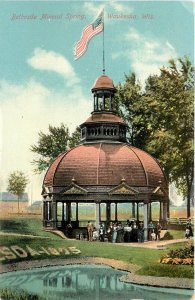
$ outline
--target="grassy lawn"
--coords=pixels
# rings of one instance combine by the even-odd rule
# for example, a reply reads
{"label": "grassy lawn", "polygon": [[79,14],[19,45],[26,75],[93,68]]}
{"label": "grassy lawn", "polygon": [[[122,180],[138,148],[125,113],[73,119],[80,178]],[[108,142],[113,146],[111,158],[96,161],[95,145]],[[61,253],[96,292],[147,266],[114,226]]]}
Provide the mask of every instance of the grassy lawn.
{"label": "grassy lawn", "polygon": [[57,239],[61,239],[60,237],[53,235],[50,234],[52,233],[47,232],[42,229],[42,221],[38,219],[28,218],[23,218],[17,217],[13,219],[0,220],[0,230],[3,232],[10,232],[14,233],[32,235],[37,236],[48,237]]}
{"label": "grassy lawn", "polygon": [[180,230],[176,231],[178,230],[168,230],[168,232],[172,235],[174,239],[181,239],[185,237],[185,232],[182,230],[178,231]]}
{"label": "grassy lawn", "polygon": [[[68,255],[61,253],[50,255],[45,254],[29,256],[25,258],[18,258],[7,261],[2,261],[2,263],[8,263],[23,260],[53,258],[58,258],[83,257],[97,257],[110,258],[138,265],[140,269],[137,274],[143,275],[188,278],[193,278],[193,267],[184,265],[164,265],[159,263],[160,257],[165,254],[171,249],[179,248],[184,246],[184,243],[172,245],[168,245],[168,250],[161,250],[123,246],[116,244],[70,240],[64,240],[48,232],[42,231],[42,226],[41,221],[30,219],[17,219],[11,220],[1,221],[1,225],[2,231],[36,235],[41,236],[38,238],[12,236],[0,236],[0,244],[7,247],[16,245],[26,250],[27,245],[38,252],[41,246],[47,249],[50,247],[55,249],[62,248],[75,247],[81,251],[81,253]],[[178,238],[178,232],[170,232],[173,236]],[[50,237],[52,239],[43,239],[44,236]]]}

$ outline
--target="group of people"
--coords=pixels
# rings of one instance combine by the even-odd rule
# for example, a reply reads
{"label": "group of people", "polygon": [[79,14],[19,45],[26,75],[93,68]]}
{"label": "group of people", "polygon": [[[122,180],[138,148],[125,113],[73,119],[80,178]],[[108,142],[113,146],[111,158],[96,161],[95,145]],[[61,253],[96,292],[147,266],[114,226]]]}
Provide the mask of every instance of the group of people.
{"label": "group of people", "polygon": [[[143,222],[137,222],[133,220],[131,221],[127,220],[124,226],[121,222],[110,222],[106,227],[104,223],[100,223],[98,231],[94,226],[92,222],[88,221],[86,229],[87,229],[87,237],[89,241],[98,240],[102,242],[106,241],[114,243],[122,243],[127,242],[125,243],[136,242],[144,242],[144,231],[145,231]],[[149,241],[160,240],[160,235],[162,227],[159,221],[154,224],[151,220],[148,225],[148,237],[147,237]],[[185,227],[185,238],[190,239],[193,235],[191,220],[188,221]],[[66,226],[65,234],[71,239],[73,233],[73,229],[71,221]]]}
{"label": "group of people", "polygon": [[[120,222],[110,222],[108,227],[105,226],[104,223],[100,223],[99,230],[96,229],[91,221],[88,221],[87,228],[88,241],[98,240],[104,243],[105,239],[109,242],[116,243],[122,243],[127,242],[125,243],[136,242],[144,242],[144,226],[143,222],[141,222],[131,221],[127,220],[125,225],[124,225]],[[161,228],[162,228],[159,222],[158,222],[156,226],[151,222],[148,225],[148,239],[151,240],[160,240],[160,236]]]}
{"label": "group of people", "polygon": [[186,225],[185,230],[185,238],[187,239],[191,239],[189,238],[193,237],[193,233],[192,229],[191,220],[189,219]]}
{"label": "group of people", "polygon": [[127,220],[126,224],[123,226],[121,222],[114,222],[113,224],[111,221],[107,230],[107,237],[109,242],[115,243],[119,243],[128,242],[126,243],[133,242],[143,242],[144,240],[144,230],[143,223],[141,223],[137,224],[135,221],[131,221]]}

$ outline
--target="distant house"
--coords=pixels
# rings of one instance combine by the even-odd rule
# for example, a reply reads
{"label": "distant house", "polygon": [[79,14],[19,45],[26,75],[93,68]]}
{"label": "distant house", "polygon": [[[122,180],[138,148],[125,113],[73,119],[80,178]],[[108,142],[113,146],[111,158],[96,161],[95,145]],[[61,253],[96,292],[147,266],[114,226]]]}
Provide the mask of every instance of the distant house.
{"label": "distant house", "polygon": [[[15,195],[9,192],[0,192],[0,201],[8,201],[6,202],[18,201],[18,197]],[[20,202],[28,202],[29,198],[28,197],[28,193],[25,192],[25,194],[24,192],[20,198]]]}

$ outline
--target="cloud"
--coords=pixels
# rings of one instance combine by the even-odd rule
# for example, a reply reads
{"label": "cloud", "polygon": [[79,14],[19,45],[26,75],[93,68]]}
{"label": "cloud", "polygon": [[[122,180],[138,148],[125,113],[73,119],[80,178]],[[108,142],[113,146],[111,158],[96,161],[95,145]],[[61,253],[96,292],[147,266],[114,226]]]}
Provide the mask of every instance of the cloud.
{"label": "cloud", "polygon": [[30,57],[27,61],[28,64],[35,69],[43,71],[49,71],[54,72],[60,75],[64,78],[67,85],[67,86],[71,86],[79,82],[79,80],[75,73],[74,69],[66,58],[58,53],[57,53],[53,51],[47,51],[43,49],[39,48],[36,48],[33,53],[32,57]]}
{"label": "cloud", "polygon": [[[133,10],[133,8],[128,5],[129,6],[124,5],[124,2],[123,4],[118,2],[119,1],[115,1],[111,0],[113,1],[108,1],[107,3],[99,5],[98,6],[96,1],[96,3],[89,2],[85,2],[84,5],[84,9],[86,13],[86,11],[89,13],[93,16],[93,18],[97,17],[97,16],[101,11],[103,8],[105,11],[105,22],[106,20],[106,13],[111,11],[110,10],[110,9],[114,9],[114,13],[120,13],[128,11],[128,13],[131,13]],[[108,24],[110,23],[109,21]]]}
{"label": "cloud", "polygon": [[111,54],[113,59],[117,59],[123,56],[127,57],[130,60],[132,69],[136,74],[143,86],[145,81],[149,75],[156,74],[160,74],[160,67],[167,64],[168,60],[171,58],[175,58],[178,56],[176,51],[173,45],[168,41],[164,41],[157,38],[146,35],[141,33],[132,27],[123,37],[123,39],[127,44],[129,41],[129,49],[125,51]]}
{"label": "cloud", "polygon": [[31,163],[35,156],[30,150],[30,146],[38,141],[38,131],[48,132],[48,125],[59,126],[61,122],[67,125],[70,129],[72,131],[80,124],[86,120],[91,111],[92,105],[92,101],[87,101],[82,92],[81,87],[74,88],[73,93],[65,93],[65,91],[56,91],[52,88],[51,90],[34,80],[30,80],[24,84],[13,84],[12,82],[0,81],[0,95],[1,103],[2,126],[1,130],[2,134],[2,147],[0,176],[4,182],[4,191],[6,188],[6,182],[8,174],[13,171],[18,169],[24,171],[30,176],[30,180],[34,182],[33,189],[33,199],[40,199],[41,178],[32,174],[33,167]]}
{"label": "cloud", "polygon": [[120,13],[128,11],[128,14],[133,12],[133,8],[128,5],[129,6],[124,5],[124,2],[123,5],[120,1],[120,3],[117,1],[110,1],[109,3],[109,7],[110,5],[115,11]]}
{"label": "cloud", "polygon": [[85,12],[88,12],[89,15],[92,15],[92,18],[94,18],[100,13],[103,8],[105,8],[105,5],[103,4],[99,5],[89,2],[85,2],[83,7]]}

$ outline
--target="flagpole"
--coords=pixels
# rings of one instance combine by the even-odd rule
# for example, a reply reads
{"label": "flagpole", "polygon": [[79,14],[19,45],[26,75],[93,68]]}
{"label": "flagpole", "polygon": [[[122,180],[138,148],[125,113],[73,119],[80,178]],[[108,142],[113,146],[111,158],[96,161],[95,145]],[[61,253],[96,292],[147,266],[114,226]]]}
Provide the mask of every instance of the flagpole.
{"label": "flagpole", "polygon": [[104,27],[105,29],[104,24],[105,24],[104,19],[104,8],[103,11],[103,75],[105,75],[105,57],[104,44]]}

